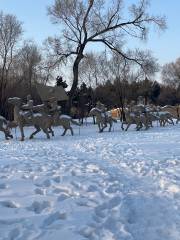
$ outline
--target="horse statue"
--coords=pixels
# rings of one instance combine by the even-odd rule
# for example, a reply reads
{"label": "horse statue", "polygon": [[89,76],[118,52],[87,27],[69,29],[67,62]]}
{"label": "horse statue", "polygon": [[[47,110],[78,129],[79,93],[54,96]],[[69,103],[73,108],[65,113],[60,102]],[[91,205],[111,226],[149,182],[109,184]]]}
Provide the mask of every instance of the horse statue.
{"label": "horse statue", "polygon": [[46,135],[49,140],[50,137],[48,129],[50,126],[51,128],[51,117],[47,115],[46,117],[42,114],[39,113],[35,114],[29,114],[29,112],[27,111],[22,111],[22,102],[21,98],[15,97],[14,98],[10,98],[8,99],[8,103],[12,104],[14,107],[14,120],[13,122],[19,127],[21,134],[21,141],[24,141],[25,136],[24,133],[24,126],[34,126],[36,130],[36,131],[31,134],[29,138],[32,139],[34,135],[38,133],[42,129]]}
{"label": "horse statue", "polygon": [[4,133],[6,141],[7,140],[9,140],[9,138],[13,138],[13,137],[10,132],[10,130],[8,126],[8,122],[4,117],[0,116],[0,131],[2,131]]}
{"label": "horse statue", "polygon": [[126,131],[127,131],[132,124],[135,124],[136,126],[136,131],[138,131],[143,128],[143,125],[147,131],[148,127],[149,129],[148,121],[147,117],[144,114],[140,113],[137,114],[136,112],[132,112],[129,110],[125,109],[124,113],[125,115],[125,120],[126,121],[122,120],[121,129],[124,130],[124,124],[126,124],[125,132]]}
{"label": "horse statue", "polygon": [[110,132],[114,121],[115,122],[117,123],[117,120],[113,118],[112,117],[110,113],[106,112],[105,113],[100,110],[101,109],[94,107],[96,108],[92,108],[89,113],[89,116],[95,116],[96,118],[96,123],[98,124],[99,132],[103,132],[103,131],[107,126],[107,124],[111,125],[109,127],[109,132]]}
{"label": "horse statue", "polygon": [[[22,105],[22,100],[19,98],[15,97],[13,98],[9,98],[8,101],[10,104],[14,105],[14,118],[13,125],[11,122],[11,125],[19,126],[19,127],[21,134],[21,141],[24,141],[25,136],[24,133],[24,126],[34,126],[36,130],[31,134],[29,138],[33,139],[36,134],[42,130],[46,135],[49,140],[50,138],[50,132],[54,137],[54,131],[53,133],[52,127],[53,125],[58,126],[62,125],[61,126],[65,129],[62,135],[63,137],[69,128],[70,131],[73,136],[73,131],[71,125],[71,123],[75,124],[79,126],[80,125],[69,116],[64,115],[60,115],[59,109],[52,109],[52,113],[51,111],[50,113],[45,104],[40,105],[36,106],[33,106],[32,101],[33,100],[30,100],[30,104]],[[27,109],[24,112],[23,109]],[[33,112],[35,111],[36,113]]]}
{"label": "horse statue", "polygon": [[[70,130],[72,137],[74,134],[73,129],[71,126],[71,124],[78,125],[76,126],[81,126],[81,124],[72,119],[72,117],[68,115],[62,114],[61,113],[61,106],[58,106],[57,102],[55,98],[48,99],[50,100],[48,101],[43,103],[45,104],[35,106],[33,107],[33,111],[40,112],[45,115],[46,114],[52,118],[52,126],[62,126],[64,130],[64,131],[61,136],[63,136],[66,134],[67,130]],[[49,133],[51,133],[53,137],[54,135],[54,131],[53,133],[52,127],[49,127]]]}

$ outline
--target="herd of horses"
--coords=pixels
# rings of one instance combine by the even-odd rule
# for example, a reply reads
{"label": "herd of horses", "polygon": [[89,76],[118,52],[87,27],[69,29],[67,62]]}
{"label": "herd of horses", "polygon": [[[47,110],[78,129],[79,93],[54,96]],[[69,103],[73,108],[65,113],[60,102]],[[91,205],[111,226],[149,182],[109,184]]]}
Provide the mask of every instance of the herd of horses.
{"label": "herd of horses", "polygon": [[[14,106],[14,121],[7,121],[4,117],[0,116],[0,131],[4,132],[5,138],[6,139],[14,138],[11,133],[11,129],[14,128],[19,127],[21,135],[21,141],[24,141],[25,137],[24,132],[24,126],[34,126],[35,130],[28,138],[33,139],[36,134],[42,130],[45,134],[48,139],[50,138],[50,135],[54,136],[53,126],[62,126],[64,129],[62,136],[66,135],[67,130],[70,130],[72,136],[73,134],[73,130],[71,124],[74,124],[80,126],[80,123],[72,119],[72,117],[67,115],[62,115],[59,108],[57,108],[51,112],[46,111],[46,107],[44,104],[32,107],[29,111],[24,111],[22,107],[22,99],[15,97],[17,98],[9,98],[8,103]],[[141,104],[137,105],[133,104],[135,105],[130,105],[123,109],[119,109],[118,116],[119,120],[120,119],[122,131],[123,130],[127,131],[129,127],[133,124],[135,125],[137,131],[143,128],[147,130],[148,129],[153,126],[153,122],[156,121],[160,126],[164,126],[167,124],[174,124],[174,118],[177,124],[180,119],[179,112],[179,106],[171,106],[159,107],[151,105],[145,106]],[[96,106],[90,110],[88,116],[94,116],[96,119],[96,123],[100,132],[103,132],[105,128],[109,125],[109,133],[112,129],[113,123],[117,123],[117,118],[112,117],[111,111],[107,111]],[[123,126],[126,125],[126,128]]]}
{"label": "herd of horses", "polygon": [[[137,105],[130,105],[123,109],[117,109],[118,112],[117,119],[112,117],[111,111],[107,112],[106,116],[104,116],[100,110],[101,109],[94,108],[91,110],[89,115],[95,115],[96,117],[96,124],[97,122],[99,128],[99,132],[103,132],[103,131],[107,126],[108,123],[109,125],[109,131],[111,131],[113,122],[117,122],[118,117],[120,119],[121,125],[121,129],[127,131],[132,124],[134,124],[137,131],[138,131],[143,128],[146,130],[153,126],[153,122],[155,122],[156,121],[159,126],[163,127],[167,124],[171,124],[174,125],[174,118],[176,121],[176,123],[178,123],[180,119],[180,111],[179,106],[166,106],[162,107],[151,105],[147,105],[147,106],[141,104]],[[126,125],[125,129],[124,125]]]}

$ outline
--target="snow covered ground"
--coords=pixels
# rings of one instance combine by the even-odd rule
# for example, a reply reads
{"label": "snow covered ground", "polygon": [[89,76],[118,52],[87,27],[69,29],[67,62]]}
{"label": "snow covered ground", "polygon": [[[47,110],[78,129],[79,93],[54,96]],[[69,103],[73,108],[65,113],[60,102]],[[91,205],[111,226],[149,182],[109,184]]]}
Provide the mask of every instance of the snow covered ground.
{"label": "snow covered ground", "polygon": [[[43,133],[37,135],[36,139],[20,142],[15,139],[8,141],[4,140],[4,136],[0,133],[0,240],[7,240],[96,240],[180,240],[180,125],[161,128],[156,126],[150,130],[137,132],[132,128],[127,132],[121,132],[119,123],[115,125],[114,132],[107,132],[99,134],[95,125],[82,126],[79,136],[79,128],[74,126],[75,136],[69,136],[61,137],[62,129],[56,127],[55,132],[56,136],[50,140],[45,139]],[[26,137],[30,134],[32,128],[26,128]]]}

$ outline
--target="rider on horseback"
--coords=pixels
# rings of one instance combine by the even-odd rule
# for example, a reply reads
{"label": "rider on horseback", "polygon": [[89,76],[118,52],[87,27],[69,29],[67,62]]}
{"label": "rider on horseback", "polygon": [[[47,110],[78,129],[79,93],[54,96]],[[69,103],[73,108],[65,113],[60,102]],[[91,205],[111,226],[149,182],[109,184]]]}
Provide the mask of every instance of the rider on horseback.
{"label": "rider on horseback", "polygon": [[102,104],[99,100],[96,104],[96,108],[101,112],[101,115],[105,120],[106,121],[108,117],[107,110],[104,104]]}
{"label": "rider on horseback", "polygon": [[23,116],[26,118],[32,118],[33,116],[33,101],[31,97],[31,95],[27,95],[27,104],[23,104],[21,108],[23,111]]}

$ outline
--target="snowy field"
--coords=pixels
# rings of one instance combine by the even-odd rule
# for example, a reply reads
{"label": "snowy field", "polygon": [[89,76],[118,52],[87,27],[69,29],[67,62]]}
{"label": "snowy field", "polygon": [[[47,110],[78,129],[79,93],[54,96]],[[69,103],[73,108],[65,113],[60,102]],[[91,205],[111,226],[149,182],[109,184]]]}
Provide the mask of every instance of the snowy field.
{"label": "snowy field", "polygon": [[[21,142],[15,139],[8,141],[4,140],[4,136],[0,132],[0,240],[7,240],[136,240],[180,240],[180,125],[161,128],[156,126],[150,130],[137,132],[132,128],[127,132],[122,132],[118,123],[112,133],[107,132],[99,134],[96,126],[91,124],[83,126],[79,135],[79,128],[74,126],[75,137],[69,135],[61,138],[62,128],[55,128],[56,136],[50,140],[46,139],[42,132],[33,140],[28,140]],[[26,128],[25,135],[29,136],[32,128]]]}

